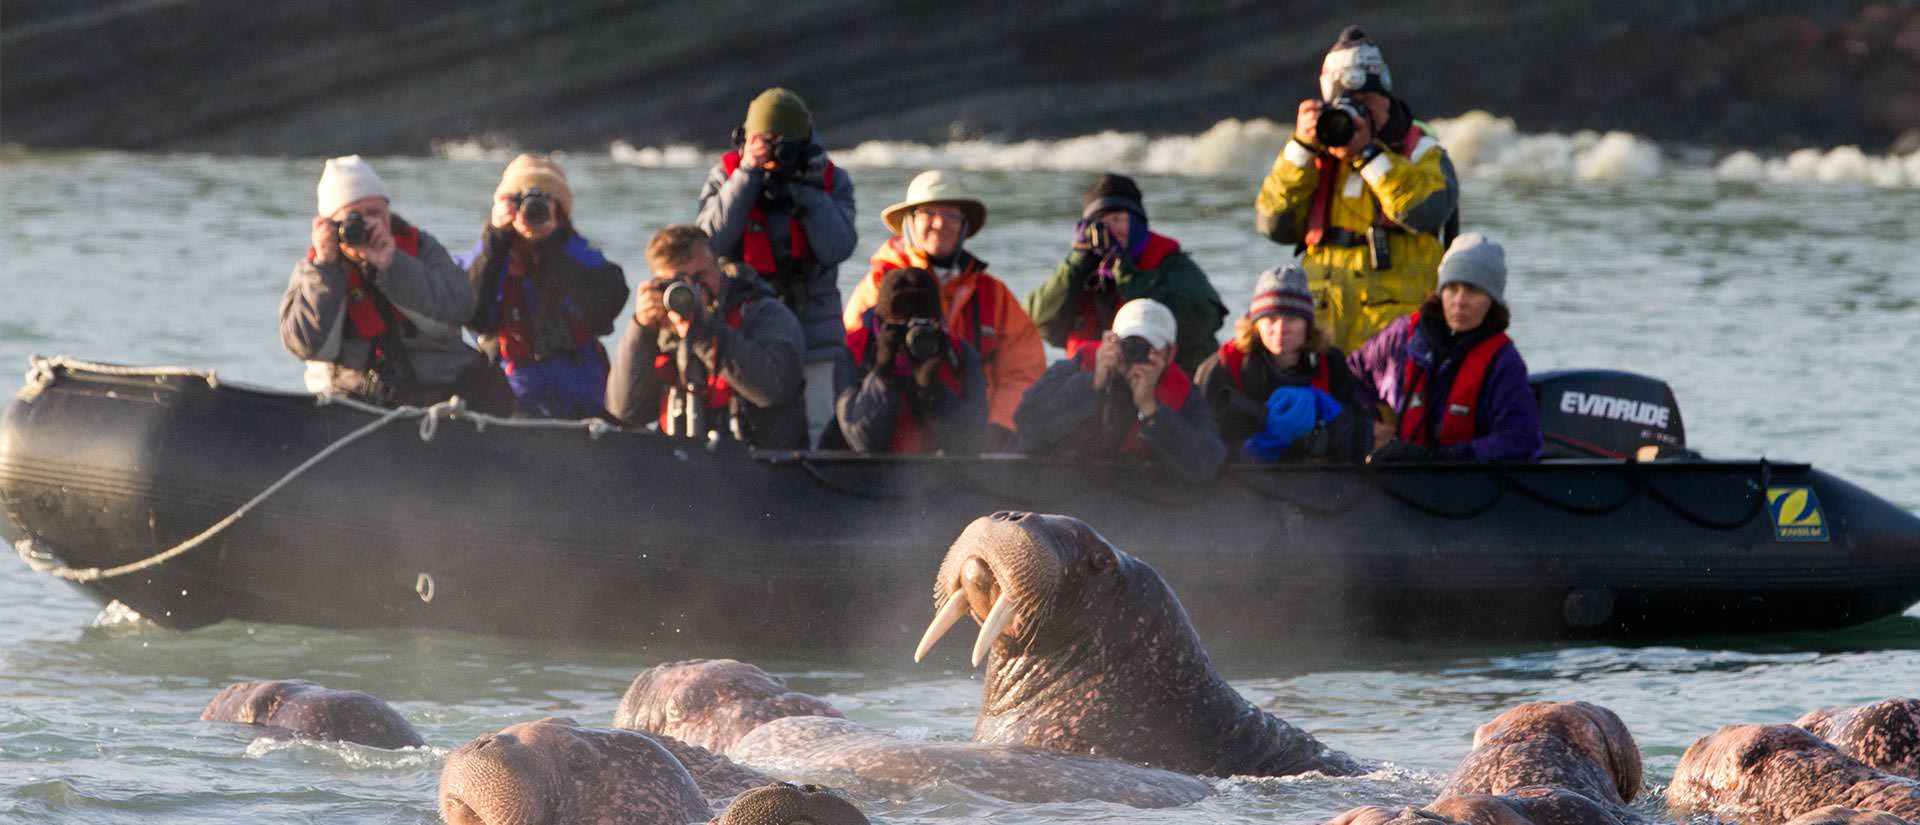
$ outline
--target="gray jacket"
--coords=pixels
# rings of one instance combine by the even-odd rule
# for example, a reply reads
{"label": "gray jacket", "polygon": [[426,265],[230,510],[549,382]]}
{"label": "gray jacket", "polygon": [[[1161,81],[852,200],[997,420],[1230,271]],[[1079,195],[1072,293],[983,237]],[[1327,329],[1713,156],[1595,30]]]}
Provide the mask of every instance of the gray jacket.
{"label": "gray jacket", "polygon": [[[437,240],[422,229],[417,257],[398,251],[390,268],[377,274],[373,282],[414,328],[401,339],[419,383],[428,387],[450,386],[463,369],[486,359],[461,339],[461,326],[471,317],[477,302],[466,275]],[[320,267],[303,258],[295,267],[280,304],[280,331],[283,344],[294,355],[308,362],[307,389],[353,395],[355,388],[365,387],[364,374],[371,360],[374,341],[347,335],[348,272],[340,260]]]}
{"label": "gray jacket", "polygon": [[[790,206],[769,213],[767,232],[775,249],[788,249],[790,219],[796,216],[805,230],[814,262],[806,273],[803,295],[794,300],[781,296],[798,317],[805,331],[807,363],[832,360],[845,344],[841,295],[837,284],[839,264],[853,254],[856,244],[854,185],[846,169],[835,168],[830,192],[820,186],[797,182],[789,184]],[[742,261],[742,243],[755,202],[761,197],[766,172],[743,165],[727,176],[722,163],[714,165],[701,191],[696,224],[710,236],[713,250],[722,257]]]}
{"label": "gray jacket", "polygon": [[[808,443],[802,367],[803,337],[799,322],[758,279],[750,275],[729,279],[729,294],[724,304],[740,306],[740,328],[710,318],[713,335],[691,350],[709,372],[727,380],[739,408],[747,439],[752,446],[773,449],[804,449]],[[683,389],[654,369],[657,355],[666,354],[671,360],[679,350],[679,337],[670,329],[651,329],[635,323],[627,326],[615,350],[607,386],[606,409],[628,427],[638,428],[659,420],[664,404],[679,405]],[[710,423],[712,427],[727,428],[727,416],[718,414]]]}

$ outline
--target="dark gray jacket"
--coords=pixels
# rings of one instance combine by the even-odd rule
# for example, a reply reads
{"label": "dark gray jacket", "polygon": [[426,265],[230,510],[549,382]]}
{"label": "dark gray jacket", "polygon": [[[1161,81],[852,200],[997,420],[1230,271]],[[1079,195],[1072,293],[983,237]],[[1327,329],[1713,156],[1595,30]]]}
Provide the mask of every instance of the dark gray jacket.
{"label": "dark gray jacket", "polygon": [[[836,424],[823,435],[822,446],[828,449],[844,447],[862,453],[895,453],[895,432],[901,404],[907,403],[906,393],[918,391],[910,377],[889,375],[876,371],[865,371],[853,384],[840,390],[835,404]],[[983,368],[976,350],[965,341],[951,340],[961,389],[957,395],[937,381],[928,394],[925,419],[921,421],[928,447],[951,455],[976,455],[985,444],[988,422],[987,386]]]}
{"label": "dark gray jacket", "polygon": [[[461,340],[461,328],[472,315],[477,302],[465,271],[459,267],[436,239],[422,229],[417,256],[397,251],[392,265],[374,278],[379,289],[414,328],[402,340],[419,383],[434,387],[451,385],[460,372],[485,357]],[[353,388],[364,386],[363,373],[372,358],[373,341],[347,335],[348,276],[346,266],[338,261],[321,267],[303,258],[295,267],[280,304],[280,331],[283,344],[294,355],[308,362],[307,384],[309,391],[351,394]]]}
{"label": "dark gray jacket", "polygon": [[[841,295],[837,284],[839,264],[853,254],[856,244],[854,185],[846,169],[835,168],[831,190],[798,182],[789,185],[790,206],[769,213],[767,231],[776,250],[789,247],[789,219],[796,216],[805,230],[814,261],[806,273],[803,293],[796,302],[788,301],[804,328],[806,343],[805,362],[831,361],[844,345]],[[715,253],[735,261],[742,260],[742,242],[755,201],[760,198],[766,176],[763,170],[742,165],[731,176],[725,173],[723,163],[713,166],[701,191],[696,225],[709,235]]]}
{"label": "dark gray jacket", "polygon": [[[1055,362],[1027,392],[1015,414],[1017,430],[1015,452],[1085,458],[1117,459],[1124,440],[1138,419],[1131,398],[1121,394],[1103,394],[1095,389],[1092,374],[1083,370],[1075,358]],[[1188,394],[1181,410],[1160,410],[1139,430],[1139,436],[1157,461],[1187,482],[1208,482],[1218,474],[1225,462],[1225,448],[1206,396],[1197,387]]]}
{"label": "dark gray jacket", "polygon": [[[722,306],[739,306],[740,328],[710,318],[713,335],[692,350],[708,371],[725,378],[737,402],[748,444],[769,449],[804,449],[807,443],[802,367],[803,337],[798,320],[756,277],[745,275],[728,278],[729,293]],[[679,337],[670,329],[656,330],[629,323],[614,352],[607,388],[606,406],[610,413],[627,426],[638,428],[659,420],[664,403],[682,404],[676,376],[663,376],[655,367],[656,357],[664,353],[671,359],[679,350]],[[728,421],[724,415],[714,417],[711,426],[725,429]]]}

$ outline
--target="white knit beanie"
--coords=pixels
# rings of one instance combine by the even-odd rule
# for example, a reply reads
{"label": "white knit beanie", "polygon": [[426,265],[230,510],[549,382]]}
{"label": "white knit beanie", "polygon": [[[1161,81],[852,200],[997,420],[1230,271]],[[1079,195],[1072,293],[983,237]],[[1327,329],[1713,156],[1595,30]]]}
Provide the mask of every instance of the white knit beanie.
{"label": "white knit beanie", "polygon": [[391,198],[385,183],[359,155],[350,155],[326,160],[322,176],[317,187],[317,207],[319,216],[329,216],[342,207],[361,199],[371,197]]}

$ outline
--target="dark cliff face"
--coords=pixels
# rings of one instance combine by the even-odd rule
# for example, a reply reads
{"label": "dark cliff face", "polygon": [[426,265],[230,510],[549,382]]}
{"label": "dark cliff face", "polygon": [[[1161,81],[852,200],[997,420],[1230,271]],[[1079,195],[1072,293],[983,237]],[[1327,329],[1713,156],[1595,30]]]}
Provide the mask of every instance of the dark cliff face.
{"label": "dark cliff face", "polygon": [[796,89],[813,105],[824,136],[839,146],[870,138],[942,140],[958,134],[1008,138],[1066,136],[1110,128],[1165,133],[1198,131],[1225,117],[1289,119],[1299,99],[1314,94],[1319,59],[1343,24],[1361,22],[1383,47],[1398,90],[1421,114],[1442,116],[1480,107],[1513,118],[1527,131],[1614,128],[1694,143],[1772,148],[1853,143],[1878,151],[1920,125],[1920,1],[1614,0],[1400,2],[1361,4],[1336,12],[1320,2],[1147,2],[1083,0],[1014,3],[711,0],[636,4],[603,0],[448,0],[291,3],[244,0],[101,0],[8,0],[0,9],[0,140],[21,144],[297,154],[422,151],[436,138],[487,136],[534,148],[603,148],[608,142],[721,144],[756,92],[776,83]]}

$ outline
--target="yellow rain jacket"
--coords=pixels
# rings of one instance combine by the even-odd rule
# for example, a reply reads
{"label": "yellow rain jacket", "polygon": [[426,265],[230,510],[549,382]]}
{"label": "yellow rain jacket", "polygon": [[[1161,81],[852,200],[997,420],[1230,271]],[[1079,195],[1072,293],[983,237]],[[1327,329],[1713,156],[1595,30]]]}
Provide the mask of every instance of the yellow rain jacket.
{"label": "yellow rain jacket", "polygon": [[[1392,320],[1415,311],[1436,285],[1438,263],[1444,250],[1441,237],[1457,207],[1459,187],[1451,161],[1425,124],[1417,121],[1400,148],[1378,144],[1382,151],[1357,169],[1291,138],[1277,158],[1256,200],[1257,228],[1276,243],[1306,246],[1302,264],[1317,302],[1317,324],[1330,332],[1334,346],[1352,352]],[[1366,232],[1377,222],[1388,237],[1389,269],[1373,269]],[[1318,245],[1306,245],[1323,176],[1331,172],[1324,195],[1324,229]]]}

